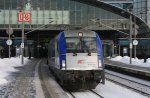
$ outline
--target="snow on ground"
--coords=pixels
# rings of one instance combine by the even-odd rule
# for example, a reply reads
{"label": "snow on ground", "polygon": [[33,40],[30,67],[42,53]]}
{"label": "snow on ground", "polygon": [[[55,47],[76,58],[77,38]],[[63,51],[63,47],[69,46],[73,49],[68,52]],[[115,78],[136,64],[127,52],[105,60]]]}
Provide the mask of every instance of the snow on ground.
{"label": "snow on ground", "polygon": [[121,86],[115,84],[109,81],[106,81],[105,85],[103,85],[99,84],[94,91],[95,91],[101,95],[105,98],[149,98],[146,96],[144,96],[136,92],[134,92],[134,91]]}
{"label": "snow on ground", "polygon": [[[150,58],[147,59],[146,63],[144,63],[144,59],[132,58],[132,65],[134,65],[144,67],[150,67]],[[114,58],[110,58],[110,60],[115,61],[122,62],[123,63],[130,64],[130,57],[126,56],[122,57],[121,56],[117,56]]]}
{"label": "snow on ground", "polygon": [[[128,89],[119,85],[116,84],[112,82],[106,80],[105,85],[100,84],[95,88],[97,89],[93,89],[93,90],[104,98],[150,98],[147,96],[145,96],[130,89]],[[88,90],[84,91],[74,92],[72,92],[75,97],[78,98],[99,98],[98,96],[92,93]],[[70,96],[69,93],[68,96]]]}
{"label": "snow on ground", "polygon": [[[12,73],[10,72],[15,72],[19,70],[15,69],[15,67],[19,66],[23,66],[21,63],[21,58],[17,57],[16,58],[12,57],[10,58],[8,58],[0,59],[0,85],[3,85],[9,82],[8,81],[6,78],[8,78],[8,76]],[[26,58],[24,58],[24,63],[25,65],[28,61],[28,59]]]}

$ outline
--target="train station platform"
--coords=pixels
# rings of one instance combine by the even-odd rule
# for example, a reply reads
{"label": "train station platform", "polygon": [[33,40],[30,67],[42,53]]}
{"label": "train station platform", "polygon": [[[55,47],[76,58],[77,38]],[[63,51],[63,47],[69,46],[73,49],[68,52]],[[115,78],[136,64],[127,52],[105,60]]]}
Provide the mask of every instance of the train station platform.
{"label": "train station platform", "polygon": [[150,67],[143,67],[130,64],[127,64],[120,62],[110,60],[107,58],[105,58],[104,61],[106,68],[107,69],[112,69],[116,70],[123,71],[135,74],[144,76],[149,77],[150,77]]}

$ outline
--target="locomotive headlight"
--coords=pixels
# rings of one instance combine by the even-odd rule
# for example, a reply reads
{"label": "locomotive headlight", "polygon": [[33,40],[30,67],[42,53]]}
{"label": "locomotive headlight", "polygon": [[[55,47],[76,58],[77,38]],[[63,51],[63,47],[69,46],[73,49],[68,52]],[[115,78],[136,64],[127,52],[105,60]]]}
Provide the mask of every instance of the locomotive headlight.
{"label": "locomotive headlight", "polygon": [[65,60],[62,60],[62,67],[65,68],[66,67]]}
{"label": "locomotive headlight", "polygon": [[99,60],[99,67],[102,67],[102,62],[103,61]]}

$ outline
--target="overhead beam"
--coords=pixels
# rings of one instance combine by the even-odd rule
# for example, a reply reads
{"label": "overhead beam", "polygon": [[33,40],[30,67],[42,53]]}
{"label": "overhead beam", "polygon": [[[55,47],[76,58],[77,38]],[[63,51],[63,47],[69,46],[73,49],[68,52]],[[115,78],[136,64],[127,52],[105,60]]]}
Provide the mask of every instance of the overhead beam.
{"label": "overhead beam", "polygon": [[[104,2],[100,0],[87,0],[89,1],[85,0],[73,0],[71,1],[75,1],[86,4],[100,8],[108,11],[119,15],[125,18],[130,19],[130,16],[131,14],[133,18],[134,16],[136,20],[136,23],[139,27],[138,31],[139,33],[137,34],[142,35],[144,35],[142,34],[149,35],[145,33],[147,33],[150,33],[150,29],[148,25],[140,18],[132,13],[128,11],[112,5]],[[146,36],[144,37],[148,37],[150,36]],[[134,21],[133,19],[132,21]]]}

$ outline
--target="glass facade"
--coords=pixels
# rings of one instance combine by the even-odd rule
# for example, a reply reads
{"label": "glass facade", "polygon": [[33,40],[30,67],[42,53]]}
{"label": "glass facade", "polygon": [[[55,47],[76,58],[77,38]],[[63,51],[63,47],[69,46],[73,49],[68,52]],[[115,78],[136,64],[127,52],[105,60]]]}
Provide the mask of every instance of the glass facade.
{"label": "glass facade", "polygon": [[148,24],[149,27],[150,25],[150,0],[134,0],[134,7],[135,11],[134,11],[136,15],[137,15],[142,19]]}
{"label": "glass facade", "polygon": [[144,20],[146,23],[147,21],[147,0],[134,0],[134,13]]}
{"label": "glass facade", "polygon": [[96,22],[93,22],[94,19],[99,19],[99,23],[100,22],[103,24],[108,24],[106,25],[117,29],[125,29],[129,27],[123,24],[128,25],[129,21],[129,20],[111,12],[109,12],[103,9],[88,5],[70,0],[0,0],[0,28],[8,28],[9,24],[10,24],[12,28],[21,29],[21,22],[18,22],[18,12],[20,12],[20,8],[22,4],[24,7],[25,12],[27,12],[31,13],[31,21],[29,22],[25,22],[25,29],[28,28],[36,28],[40,26],[41,25],[48,24],[49,29],[57,29],[53,27],[63,26],[64,27],[69,25],[70,26],[74,26],[85,27],[90,26],[96,29],[109,29],[109,28],[104,26],[104,25],[98,27]]}
{"label": "glass facade", "polygon": [[128,8],[133,6],[133,0],[100,0],[102,1],[110,4],[124,9],[128,9]]}

